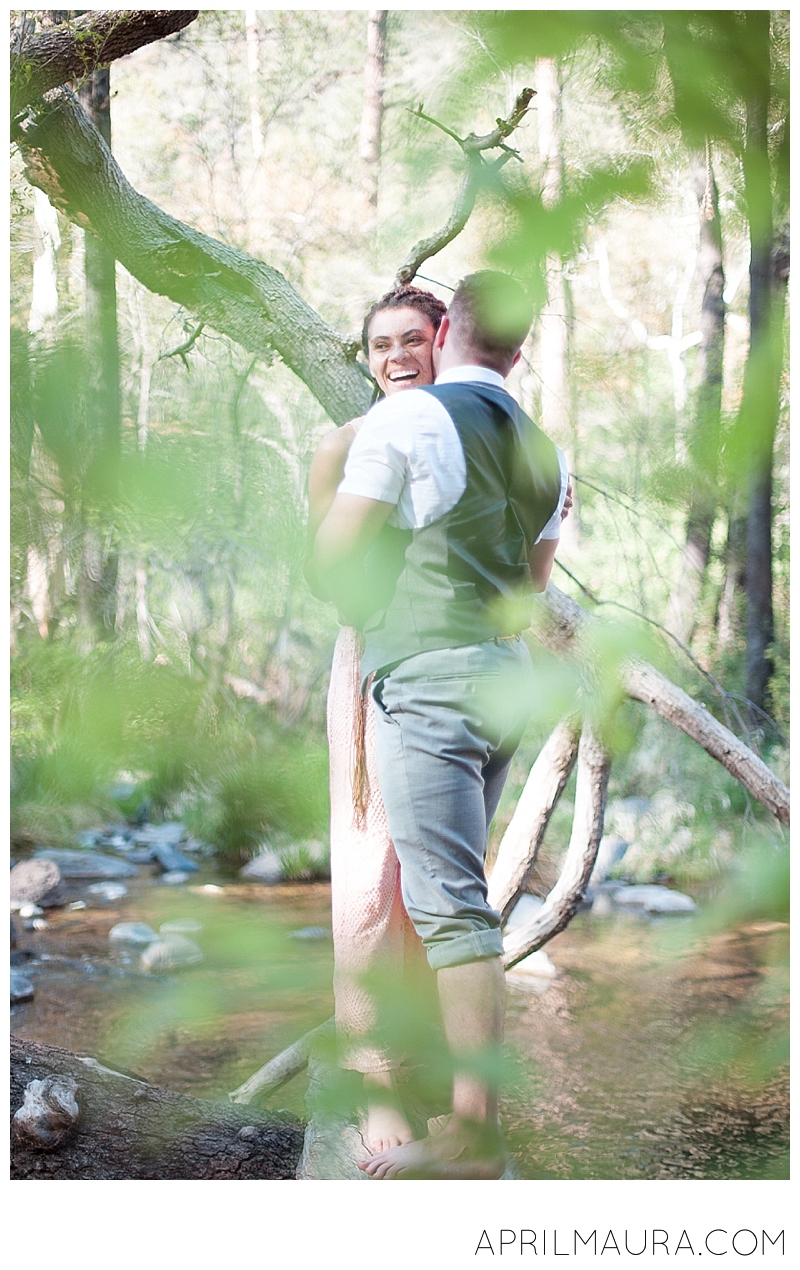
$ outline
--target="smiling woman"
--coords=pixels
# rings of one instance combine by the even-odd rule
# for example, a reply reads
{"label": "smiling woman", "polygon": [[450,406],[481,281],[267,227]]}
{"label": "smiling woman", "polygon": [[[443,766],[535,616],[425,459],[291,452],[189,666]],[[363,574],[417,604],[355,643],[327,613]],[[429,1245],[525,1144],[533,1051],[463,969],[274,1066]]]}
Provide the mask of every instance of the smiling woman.
{"label": "smiling woman", "polygon": [[[335,963],[334,982],[337,1030],[341,1048],[341,1065],[363,1073],[369,1110],[367,1133],[370,1148],[377,1151],[410,1140],[411,1132],[392,1095],[396,1058],[366,1040],[376,1024],[376,1005],[361,982],[366,973],[378,969],[394,983],[412,970],[427,972],[427,964],[401,900],[398,861],[389,833],[375,768],[373,708],[370,693],[360,694],[362,639],[356,630],[344,625],[336,642],[328,701],[328,735],[330,750],[332,914]],[[434,382],[432,345],[446,308],[444,303],[428,292],[407,285],[387,293],[372,306],[365,318],[362,339],[371,372],[381,393],[386,396]],[[309,482],[309,550],[341,482],[348,453],[363,420],[356,419],[324,437],[312,461]]]}

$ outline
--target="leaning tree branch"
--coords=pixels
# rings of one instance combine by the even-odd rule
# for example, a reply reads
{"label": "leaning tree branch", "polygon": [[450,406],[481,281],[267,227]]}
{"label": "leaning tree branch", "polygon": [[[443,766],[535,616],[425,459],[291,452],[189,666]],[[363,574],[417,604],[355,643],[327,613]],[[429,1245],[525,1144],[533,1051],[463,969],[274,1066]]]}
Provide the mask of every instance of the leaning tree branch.
{"label": "leaning tree branch", "polygon": [[[763,805],[782,823],[788,825],[790,817],[790,794],[788,788],[754,752],[713,716],[703,703],[698,703],[649,663],[639,658],[630,658],[622,666],[622,685],[627,695],[648,704],[667,721],[694,740],[729,771],[757,801]],[[536,613],[533,630],[538,639],[557,656],[572,655],[591,662],[591,653],[586,647],[585,637],[596,619],[550,583]]]}
{"label": "leaning tree branch", "polygon": [[104,66],[142,47],[183,29],[198,17],[200,10],[174,10],[150,10],[89,12],[74,20],[55,25],[40,33],[23,39],[20,45],[13,39],[11,55],[11,118],[15,117],[27,106],[50,90],[73,80],[86,77],[97,67]]}
{"label": "leaning tree branch", "polygon": [[131,187],[102,138],[70,92],[62,88],[49,94],[36,114],[23,123],[21,143],[28,179],[45,192],[56,207],[99,238],[123,265],[151,291],[168,296],[196,315],[201,322],[231,337],[251,353],[267,357],[275,351],[309,388],[332,419],[339,424],[367,411],[371,389],[344,340],[302,299],[278,270],[187,226],[161,210]]}
{"label": "leaning tree branch", "polygon": [[611,761],[608,753],[590,725],[584,724],[578,751],[577,777],[572,834],[558,880],[531,921],[525,926],[507,933],[504,938],[503,966],[508,970],[565,928],[582,902],[597,855],[603,831],[604,813]]}
{"label": "leaning tree branch", "polygon": [[[445,225],[435,233],[419,241],[412,247],[396,273],[395,286],[406,285],[413,280],[424,261],[437,254],[463,230],[473,210],[478,192],[487,175],[495,173],[511,157],[520,158],[519,154],[505,144],[505,138],[512,134],[527,112],[535,90],[524,88],[518,96],[512,110],[506,119],[498,119],[496,128],[490,133],[480,137],[472,133],[463,139],[444,124],[423,112],[420,105],[409,113],[438,128],[458,143],[465,157],[466,167],[452,211]],[[482,151],[498,148],[503,152],[494,163],[488,164],[482,159]]]}
{"label": "leaning tree branch", "polygon": [[565,787],[575,762],[579,744],[579,726],[575,719],[569,718],[561,722],[550,736],[537,757],[504,835],[489,879],[488,899],[491,906],[500,912],[502,921],[506,921],[518,899],[525,890],[535,865],[538,853],[553,811]]}

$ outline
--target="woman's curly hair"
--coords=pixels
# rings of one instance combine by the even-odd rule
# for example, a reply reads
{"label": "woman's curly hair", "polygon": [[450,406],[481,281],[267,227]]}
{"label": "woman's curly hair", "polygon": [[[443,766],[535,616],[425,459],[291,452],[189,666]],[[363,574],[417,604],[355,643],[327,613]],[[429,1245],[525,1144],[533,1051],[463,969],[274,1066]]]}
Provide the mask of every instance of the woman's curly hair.
{"label": "woman's curly hair", "polygon": [[418,310],[431,322],[434,330],[438,330],[441,321],[447,311],[445,303],[429,292],[411,285],[404,285],[392,289],[375,302],[366,314],[362,330],[362,345],[365,354],[368,358],[368,334],[370,322],[376,313],[389,309],[408,307]]}

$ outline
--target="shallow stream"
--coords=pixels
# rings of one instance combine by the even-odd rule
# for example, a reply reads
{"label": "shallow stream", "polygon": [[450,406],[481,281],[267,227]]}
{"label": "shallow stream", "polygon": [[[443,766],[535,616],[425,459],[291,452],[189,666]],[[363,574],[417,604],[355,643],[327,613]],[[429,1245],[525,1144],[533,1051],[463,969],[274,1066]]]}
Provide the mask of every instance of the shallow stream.
{"label": "shallow stream", "polygon": [[[769,1057],[788,1023],[783,977],[788,928],[768,923],[701,938],[690,919],[584,913],[546,946],[557,975],[542,982],[509,976],[507,1024],[508,1073],[503,1094],[502,1119],[522,1178],[788,1178],[788,1076]],[[328,886],[322,883],[270,886],[201,875],[187,887],[166,887],[154,870],[143,869],[123,899],[107,906],[86,896],[87,908],[47,910],[47,929],[22,932],[20,970],[34,983],[35,998],[12,1008],[11,1029],[16,1035],[88,1054],[165,1087],[202,1096],[224,1097],[271,1057],[332,1013],[330,938],[313,938],[330,927]],[[110,944],[107,932],[119,921],[144,921],[153,927],[172,920],[196,922],[203,928],[190,936],[205,953],[202,964],[171,974],[145,974],[139,967],[139,951]],[[299,1074],[269,1102],[304,1117],[305,1077]]]}

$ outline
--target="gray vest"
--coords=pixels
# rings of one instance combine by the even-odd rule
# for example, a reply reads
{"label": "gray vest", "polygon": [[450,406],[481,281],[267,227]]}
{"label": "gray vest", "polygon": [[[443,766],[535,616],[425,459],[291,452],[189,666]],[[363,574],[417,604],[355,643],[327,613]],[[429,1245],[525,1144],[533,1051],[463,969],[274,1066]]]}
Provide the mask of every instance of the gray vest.
{"label": "gray vest", "polygon": [[505,390],[480,383],[453,383],[424,388],[443,404],[456,428],[466,460],[466,487],[455,507],[428,526],[412,531],[385,526],[366,558],[366,578],[372,614],[364,624],[365,649],[361,673],[379,672],[423,651],[483,642],[494,637],[518,633],[530,625],[532,592],[527,556],[537,537],[556,509],[560,490],[560,475],[556,447],[533,423]]}

